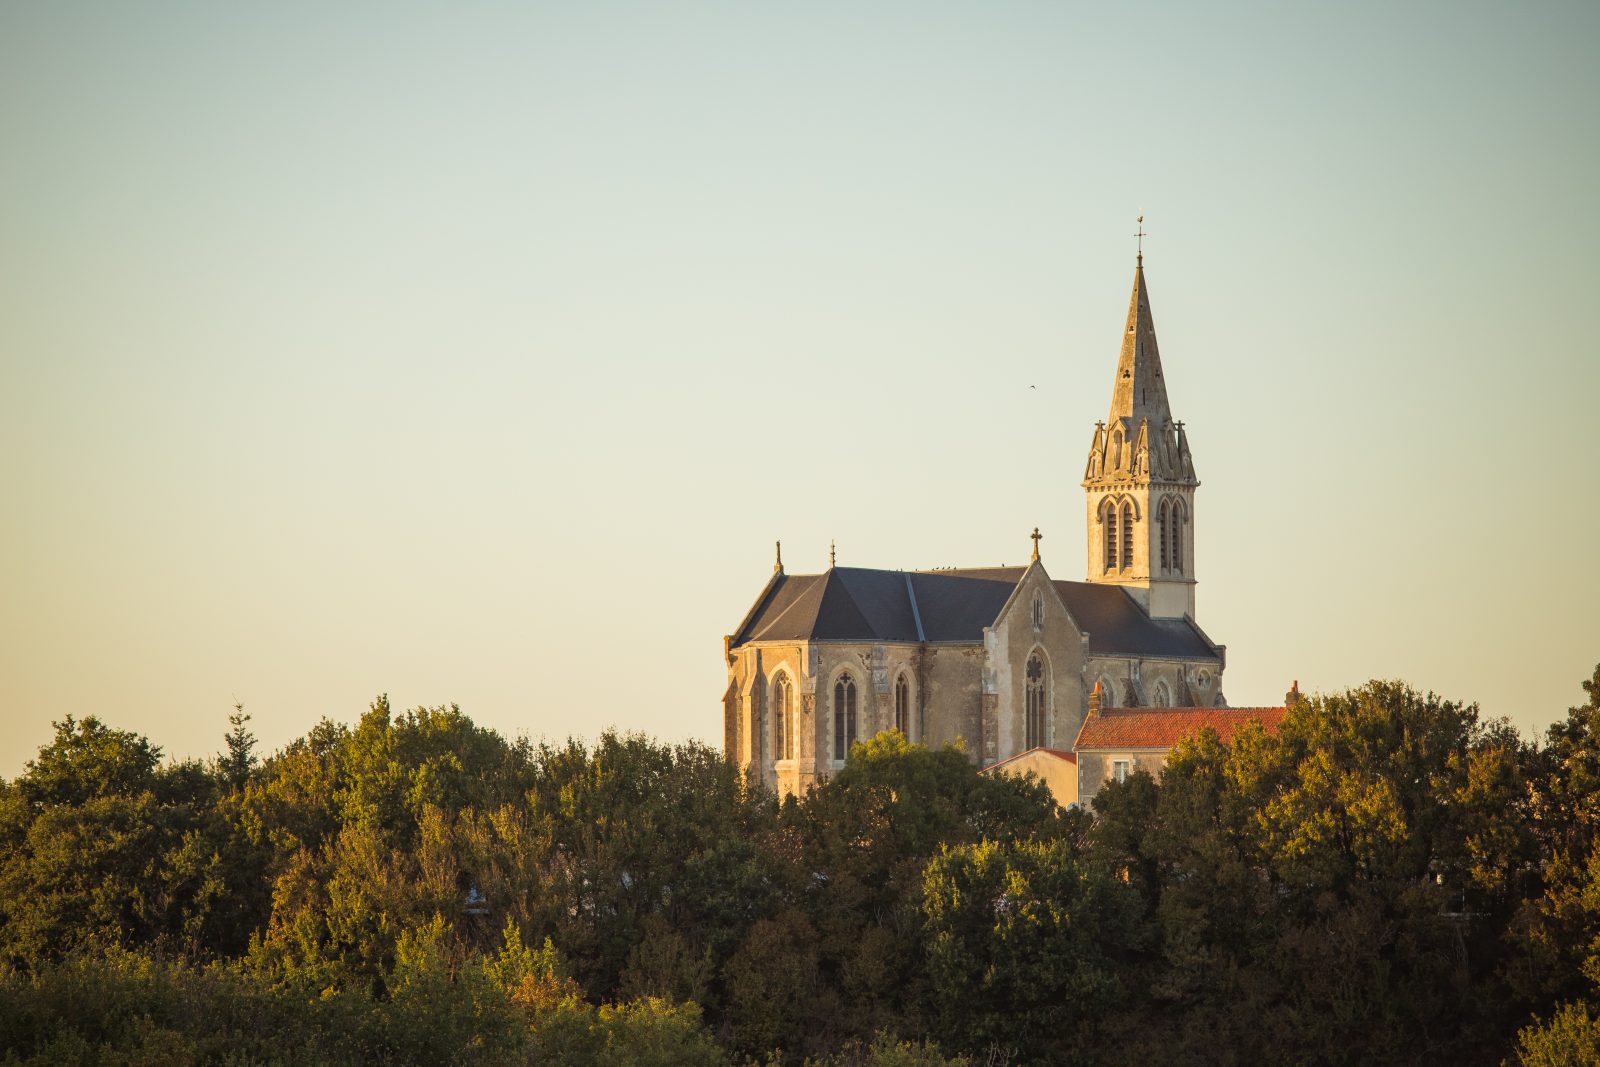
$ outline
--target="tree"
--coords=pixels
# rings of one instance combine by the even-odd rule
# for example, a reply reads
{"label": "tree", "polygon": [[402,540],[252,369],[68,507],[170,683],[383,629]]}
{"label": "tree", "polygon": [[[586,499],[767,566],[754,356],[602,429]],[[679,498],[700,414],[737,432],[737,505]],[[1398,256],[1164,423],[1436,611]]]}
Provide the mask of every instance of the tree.
{"label": "tree", "polygon": [[1130,994],[1124,961],[1144,938],[1137,896],[1102,866],[1077,855],[1067,841],[1001,843],[990,842],[946,848],[928,865],[923,882],[922,909],[928,932],[926,963],[932,980],[935,1028],[951,1045],[971,1053],[988,1048],[1014,1049],[1024,1063],[1099,1062],[1099,1020],[1125,1006]]}
{"label": "tree", "polygon": [[226,753],[219,757],[219,768],[225,781],[235,788],[243,787],[257,761],[253,753],[256,737],[245,726],[251,717],[243,712],[243,703],[235,703],[234,712],[227,718],[231,729],[225,736]]}

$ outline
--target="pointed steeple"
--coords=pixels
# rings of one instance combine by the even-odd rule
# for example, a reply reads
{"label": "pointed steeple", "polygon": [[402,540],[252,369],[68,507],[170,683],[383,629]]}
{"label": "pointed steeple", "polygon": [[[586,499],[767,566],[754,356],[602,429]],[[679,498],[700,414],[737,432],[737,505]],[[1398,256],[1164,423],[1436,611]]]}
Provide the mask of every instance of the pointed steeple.
{"label": "pointed steeple", "polygon": [[1125,431],[1131,435],[1137,433],[1140,422],[1148,418],[1151,428],[1159,432],[1171,419],[1149,298],[1140,254],[1138,258],[1113,391],[1109,422],[1124,420]]}

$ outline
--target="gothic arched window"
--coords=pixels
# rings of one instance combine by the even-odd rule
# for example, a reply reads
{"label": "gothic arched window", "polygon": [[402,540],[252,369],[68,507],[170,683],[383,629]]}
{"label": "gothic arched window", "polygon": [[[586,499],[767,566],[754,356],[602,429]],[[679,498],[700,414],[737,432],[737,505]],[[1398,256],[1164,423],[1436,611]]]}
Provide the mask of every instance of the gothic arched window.
{"label": "gothic arched window", "polygon": [[1168,532],[1168,502],[1163,498],[1158,510],[1157,523],[1159,531],[1159,550],[1160,568],[1164,573],[1170,568]]}
{"label": "gothic arched window", "polygon": [[1182,504],[1175,501],[1170,513],[1172,552],[1172,567],[1175,571],[1182,572],[1183,568],[1183,537],[1184,511]]}
{"label": "gothic arched window", "polygon": [[1132,566],[1133,558],[1133,505],[1129,502],[1125,502],[1122,506],[1121,513],[1122,517],[1121,526],[1121,567],[1127,568]]}
{"label": "gothic arched window", "polygon": [[856,741],[856,685],[851,675],[847,672],[838,679],[834,691],[834,759],[843,761],[846,757],[850,747]]}
{"label": "gothic arched window", "polygon": [[773,691],[773,712],[774,758],[786,760],[794,758],[794,725],[792,721],[792,691],[786,675],[780,674],[774,684]]}
{"label": "gothic arched window", "polygon": [[908,679],[902,673],[897,680],[895,688],[894,700],[895,716],[895,729],[909,740],[910,734],[910,689]]}
{"label": "gothic arched window", "polygon": [[1044,601],[1041,593],[1036,592],[1032,602],[1032,625],[1035,630],[1041,630],[1044,623]]}
{"label": "gothic arched window", "polygon": [[1037,652],[1028,658],[1025,671],[1026,685],[1025,718],[1026,748],[1035,748],[1045,743],[1045,683],[1043,662]]}
{"label": "gothic arched window", "polygon": [[1104,552],[1104,568],[1108,572],[1115,568],[1119,557],[1117,532],[1118,522],[1115,505],[1108,500],[1102,507],[1101,521],[1103,528]]}
{"label": "gothic arched window", "polygon": [[1172,701],[1169,689],[1165,681],[1160,679],[1154,687],[1151,706],[1163,708],[1172,706]]}
{"label": "gothic arched window", "polygon": [[1113,456],[1112,465],[1114,469],[1120,469],[1122,465],[1122,458],[1124,437],[1120,427],[1115,433],[1113,437]]}

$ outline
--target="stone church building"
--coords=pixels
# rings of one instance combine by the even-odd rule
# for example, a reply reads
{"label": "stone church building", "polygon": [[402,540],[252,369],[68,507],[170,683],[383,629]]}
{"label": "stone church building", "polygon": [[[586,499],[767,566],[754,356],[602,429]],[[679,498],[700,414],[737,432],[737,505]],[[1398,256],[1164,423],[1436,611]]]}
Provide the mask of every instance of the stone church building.
{"label": "stone church building", "polygon": [[987,766],[1034,748],[1072,749],[1081,730],[1097,682],[1104,707],[1222,707],[1225,648],[1212,642],[1195,619],[1194,498],[1198,482],[1184,429],[1169,406],[1141,257],[1137,263],[1107,421],[1095,425],[1082,483],[1086,496],[1088,564],[1084,581],[1056,579],[1039,558],[1037,529],[1028,567],[898,571],[831,566],[822,574],[789,575],[779,562],[745,617],[724,643],[729,682],[724,697],[725,752],[780,793],[798,792],[842,766],[850,745],[891,727],[930,747],[961,739],[978,765]]}

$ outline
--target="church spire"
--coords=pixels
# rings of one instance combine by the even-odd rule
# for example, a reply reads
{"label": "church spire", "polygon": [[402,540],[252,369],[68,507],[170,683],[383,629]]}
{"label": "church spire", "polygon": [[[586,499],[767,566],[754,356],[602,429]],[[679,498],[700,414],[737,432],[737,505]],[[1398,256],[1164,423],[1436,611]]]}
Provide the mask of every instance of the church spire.
{"label": "church spire", "polygon": [[1198,484],[1183,425],[1172,420],[1140,250],[1137,257],[1132,290],[1122,338],[1108,420],[1096,425],[1083,480],[1088,506],[1088,581],[1122,585],[1155,618],[1173,618],[1194,615],[1194,492]]}
{"label": "church spire", "polygon": [[1141,253],[1137,259],[1132,291],[1117,369],[1109,420],[1113,423],[1123,419],[1126,432],[1135,434],[1142,420],[1149,419],[1152,429],[1160,432],[1171,419],[1148,292],[1143,270]]}

